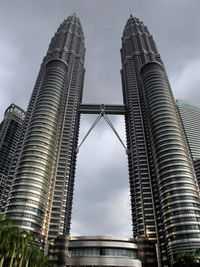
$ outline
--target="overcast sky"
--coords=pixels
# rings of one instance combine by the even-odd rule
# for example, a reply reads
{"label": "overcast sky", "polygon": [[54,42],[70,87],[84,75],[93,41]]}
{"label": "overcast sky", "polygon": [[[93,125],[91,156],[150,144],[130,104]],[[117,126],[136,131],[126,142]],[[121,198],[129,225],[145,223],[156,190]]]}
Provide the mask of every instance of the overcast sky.
{"label": "overcast sky", "polygon": [[[0,0],[0,115],[2,120],[4,111],[11,102],[15,103],[26,109],[39,69],[42,60],[47,50],[50,40],[60,23],[76,10],[81,21],[85,35],[86,49],[86,73],[84,91],[84,102],[95,103],[122,103],[120,72],[121,65],[120,60],[120,52],[122,31],[131,11],[133,15],[140,18],[148,27],[153,36],[166,67],[175,98],[185,99],[200,106],[200,33],[199,29],[200,23],[200,0],[194,0],[55,0]],[[106,123],[102,120],[82,146],[78,155],[72,222],[72,235],[91,235],[108,234],[116,236],[131,236],[131,216],[129,196],[127,163],[125,151]],[[80,142],[96,116],[82,116],[80,132]],[[118,116],[111,119],[125,143],[124,121],[123,117]]]}

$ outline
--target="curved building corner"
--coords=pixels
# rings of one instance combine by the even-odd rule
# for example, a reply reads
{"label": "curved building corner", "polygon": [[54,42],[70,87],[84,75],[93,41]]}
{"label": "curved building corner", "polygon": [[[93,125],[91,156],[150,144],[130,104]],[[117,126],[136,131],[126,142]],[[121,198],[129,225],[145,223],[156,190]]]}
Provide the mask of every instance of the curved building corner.
{"label": "curved building corner", "polygon": [[138,258],[138,249],[136,240],[132,238],[115,238],[108,236],[81,236],[73,237],[61,235],[56,239],[50,242],[49,247],[49,253],[50,259],[54,262],[55,266],[77,267],[80,266],[89,267],[100,266],[104,267],[108,266],[117,267],[141,267],[142,265],[141,261]]}

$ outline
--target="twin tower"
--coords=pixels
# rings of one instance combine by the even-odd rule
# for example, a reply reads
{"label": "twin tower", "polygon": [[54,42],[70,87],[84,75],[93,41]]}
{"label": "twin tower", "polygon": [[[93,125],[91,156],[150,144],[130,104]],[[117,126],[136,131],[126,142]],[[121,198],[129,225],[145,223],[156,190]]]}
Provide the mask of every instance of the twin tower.
{"label": "twin tower", "polygon": [[[162,263],[173,258],[175,254],[186,252],[196,252],[200,245],[200,199],[198,186],[191,157],[178,113],[177,113],[172,93],[165,69],[152,36],[143,22],[131,15],[126,24],[123,32],[121,54],[122,67],[121,74],[124,106],[104,106],[104,112],[124,114],[126,125],[127,148],[133,231],[133,238],[143,237],[156,244],[158,254]],[[43,60],[28,107],[24,124],[13,167],[10,173],[12,184],[6,207],[6,214],[13,219],[18,226],[34,233],[38,240],[42,238],[45,242],[62,234],[69,234],[71,217],[77,147],[81,112],[93,113],[95,108],[82,104],[83,85],[85,71],[84,67],[85,49],[83,31],[79,20],[75,14],[66,19],[59,27],[52,39],[46,55]]]}

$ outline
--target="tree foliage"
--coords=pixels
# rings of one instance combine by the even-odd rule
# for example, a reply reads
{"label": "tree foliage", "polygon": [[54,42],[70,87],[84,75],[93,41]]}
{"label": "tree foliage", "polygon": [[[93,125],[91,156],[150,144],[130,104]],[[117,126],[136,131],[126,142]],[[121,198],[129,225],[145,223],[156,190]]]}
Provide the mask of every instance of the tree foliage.
{"label": "tree foliage", "polygon": [[34,238],[32,234],[14,225],[14,224],[11,220],[7,218],[2,214],[0,214],[0,267],[44,267],[52,266],[50,262],[39,249],[35,247],[34,242]]}
{"label": "tree foliage", "polygon": [[200,266],[199,258],[197,254],[193,253],[192,254],[188,253],[181,253],[183,254],[178,254],[175,259],[173,265],[173,267],[195,267]]}

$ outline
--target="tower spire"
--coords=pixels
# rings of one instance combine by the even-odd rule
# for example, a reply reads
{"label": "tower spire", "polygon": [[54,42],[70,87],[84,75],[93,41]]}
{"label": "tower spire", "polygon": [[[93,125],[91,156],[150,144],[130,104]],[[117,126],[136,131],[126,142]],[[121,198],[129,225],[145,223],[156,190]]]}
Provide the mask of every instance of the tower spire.
{"label": "tower spire", "polygon": [[77,9],[75,8],[73,15],[73,17],[77,17]]}

